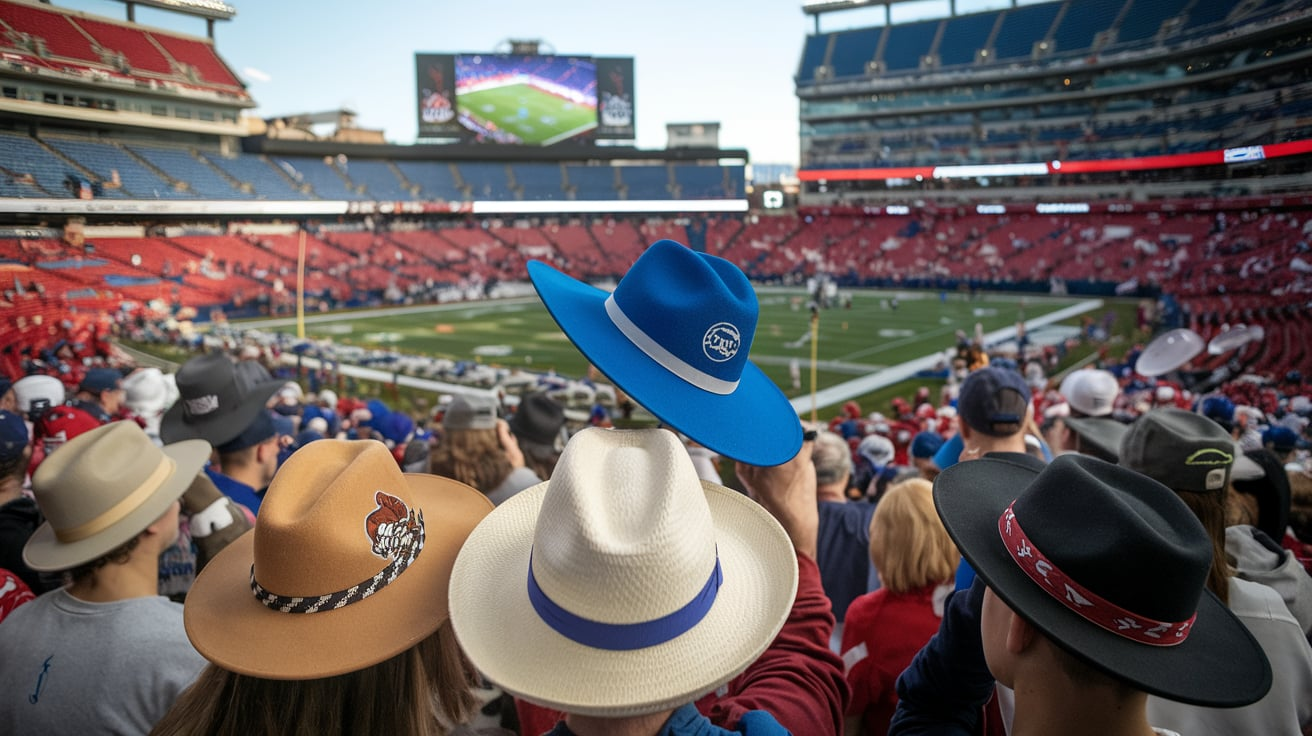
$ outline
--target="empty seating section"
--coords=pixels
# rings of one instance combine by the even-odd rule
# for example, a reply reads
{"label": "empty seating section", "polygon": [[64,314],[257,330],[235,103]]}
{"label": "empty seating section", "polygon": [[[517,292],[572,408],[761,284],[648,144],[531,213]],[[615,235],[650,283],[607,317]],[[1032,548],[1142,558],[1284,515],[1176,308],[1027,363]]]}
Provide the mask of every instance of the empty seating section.
{"label": "empty seating section", "polygon": [[725,167],[728,180],[728,188],[725,194],[730,197],[734,197],[745,196],[746,180],[745,166],[729,166]]}
{"label": "empty seating section", "polygon": [[104,48],[123,54],[130,66],[135,70],[147,71],[163,75],[172,75],[176,73],[173,64],[146,34],[139,28],[98,21],[83,17],[72,21],[87,32]]}
{"label": "empty seating section", "polygon": [[834,33],[833,51],[830,65],[833,69],[834,76],[838,78],[866,75],[867,71],[867,64],[873,60],[884,28],[865,28]]}
{"label": "empty seating section", "polygon": [[1111,24],[1125,4],[1125,0],[1068,0],[1065,13],[1053,35],[1056,53],[1064,55],[1087,50],[1092,46],[1095,35],[1110,28]]}
{"label": "empty seating section", "polygon": [[518,163],[510,166],[516,187],[522,192],[522,198],[528,200],[556,200],[563,199],[564,193],[561,187],[562,177],[562,167],[558,164],[532,164]]}
{"label": "empty seating section", "polygon": [[1210,2],[1206,0],[1197,0],[1189,10],[1188,19],[1182,29],[1187,32],[1205,28],[1223,22],[1234,8],[1235,4],[1227,2]]}
{"label": "empty seating section", "polygon": [[1002,21],[993,43],[994,57],[999,60],[1005,59],[1028,58],[1031,54],[1035,42],[1046,38],[1061,7],[1062,3],[1045,3],[1023,7],[1010,9],[1002,13]]}
{"label": "empty seating section", "polygon": [[669,173],[668,167],[663,166],[624,166],[619,169],[620,177],[626,189],[626,200],[642,200],[671,199]]}
{"label": "empty seating section", "polygon": [[203,80],[213,84],[232,87],[241,87],[241,83],[218,56],[211,42],[189,39],[153,31],[144,34],[159,44],[174,60],[193,67]]}
{"label": "empty seating section", "polygon": [[931,44],[936,34],[941,20],[931,20],[889,27],[882,60],[886,71],[893,72],[919,69],[921,58],[929,53]]}
{"label": "empty seating section", "polygon": [[188,186],[188,192],[192,197],[200,199],[249,199],[249,195],[237,189],[226,179],[207,164],[198,159],[191,151],[186,149],[154,147],[130,143],[127,148],[176,180],[186,182]]}
{"label": "empty seating section", "polygon": [[1119,26],[1116,43],[1128,43],[1153,38],[1167,19],[1180,15],[1189,0],[1132,0],[1132,4]]}
{"label": "empty seating section", "polygon": [[388,161],[361,159],[351,159],[346,166],[347,175],[355,184],[364,186],[366,199],[400,201],[409,200],[413,197]]}
{"label": "empty seating section", "polygon": [[311,197],[291,184],[282,174],[275,170],[270,162],[259,154],[240,154],[234,157],[227,157],[212,153],[202,152],[202,156],[233,178],[252,187],[254,198],[264,200],[305,200]]}
{"label": "empty seating section", "polygon": [[798,73],[798,79],[805,83],[814,80],[816,69],[824,64],[831,37],[830,34],[806,36],[801,63]]}
{"label": "empty seating section", "polygon": [[460,201],[466,199],[458,187],[450,164],[434,162],[406,161],[399,161],[395,163],[409,181],[420,186],[422,198],[428,200]]}
{"label": "empty seating section", "polygon": [[181,199],[192,198],[188,194],[175,190],[172,184],[139,162],[128,153],[112,144],[80,139],[49,137],[43,140],[49,145],[74,160],[106,182],[112,182],[116,171],[124,194],[136,199]]}
{"label": "empty seating section", "polygon": [[34,180],[36,185],[45,191],[45,196],[60,198],[71,197],[73,193],[66,183],[66,177],[71,174],[80,178],[85,177],[78,169],[50,152],[35,140],[27,136],[12,133],[0,132],[0,166],[19,176],[30,175]]}
{"label": "empty seating section", "polygon": [[296,180],[309,184],[314,194],[325,200],[356,200],[364,198],[360,193],[351,189],[343,178],[337,166],[321,158],[301,157],[280,157],[272,159],[274,163],[284,169]]}
{"label": "empty seating section", "polygon": [[79,29],[73,26],[66,15],[18,3],[0,2],[0,19],[13,30],[43,39],[47,49],[52,55],[90,62],[101,63],[101,57],[95,50],[90,39]]}
{"label": "empty seating section", "polygon": [[469,190],[471,200],[512,200],[516,198],[509,185],[506,175],[506,165],[499,163],[462,163],[457,166],[462,179]]}
{"label": "empty seating section", "polygon": [[706,165],[675,165],[673,168],[680,198],[685,199],[696,199],[723,198],[725,194],[725,176],[724,169],[718,166]]}
{"label": "empty seating section", "polygon": [[618,192],[615,185],[617,170],[610,166],[589,166],[573,164],[567,164],[565,168],[569,184],[574,191],[574,199],[590,201],[595,200],[614,200],[618,198]]}
{"label": "empty seating section", "polygon": [[998,13],[983,13],[957,17],[946,20],[938,48],[939,66],[946,67],[974,63],[976,51],[984,48],[998,17]]}

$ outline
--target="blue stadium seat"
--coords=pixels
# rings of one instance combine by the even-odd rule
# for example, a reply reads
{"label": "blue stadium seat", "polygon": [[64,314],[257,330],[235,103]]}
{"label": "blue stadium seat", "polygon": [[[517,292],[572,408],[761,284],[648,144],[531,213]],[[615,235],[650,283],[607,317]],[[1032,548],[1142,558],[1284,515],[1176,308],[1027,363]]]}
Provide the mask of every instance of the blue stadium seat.
{"label": "blue stadium seat", "polygon": [[251,186],[255,199],[278,201],[294,201],[310,199],[311,197],[293,186],[264,156],[256,154],[240,154],[234,157],[228,157],[213,153],[202,152],[202,156],[237,180]]}
{"label": "blue stadium seat", "polygon": [[128,148],[173,178],[187,183],[191,195],[197,199],[215,199],[220,200],[249,199],[250,195],[240,191],[234,187],[211,167],[197,159],[190,150],[178,148],[168,148],[145,146],[138,144],[131,144]]}
{"label": "blue stadium seat", "polygon": [[315,195],[324,200],[335,201],[365,199],[364,195],[349,186],[337,167],[321,158],[313,157],[277,157],[273,162],[286,170],[288,166],[300,174],[300,179],[310,184]]}
{"label": "blue stadium seat", "polygon": [[939,65],[944,67],[974,63],[976,51],[985,47],[991,32],[998,19],[998,12],[967,15],[951,18],[947,20],[938,48]]}
{"label": "blue stadium seat", "polygon": [[30,194],[26,196],[47,196],[59,198],[74,196],[66,183],[66,177],[73,175],[79,178],[86,178],[77,168],[50,152],[29,136],[14,133],[0,132],[0,166],[17,175],[31,174],[38,188],[44,190],[47,194]]}
{"label": "blue stadium seat", "polygon": [[573,164],[566,164],[566,172],[570,186],[575,190],[574,199],[591,201],[598,200],[617,200],[619,195],[615,185],[616,179],[616,169],[610,166],[589,166]]}
{"label": "blue stadium seat", "polygon": [[1084,52],[1091,48],[1095,35],[1109,29],[1125,4],[1127,0],[1068,0],[1066,12],[1053,36],[1056,45],[1055,53],[1063,55]]}
{"label": "blue stadium seat", "polygon": [[1160,29],[1164,21],[1181,14],[1189,0],[1135,0],[1120,26],[1117,35],[1117,43],[1130,43],[1152,38]]}
{"label": "blue stadium seat", "polygon": [[463,201],[466,197],[457,185],[451,164],[427,161],[397,161],[396,164],[407,180],[421,187],[421,195],[424,200]]}
{"label": "blue stadium seat", "polygon": [[866,75],[866,64],[873,60],[878,46],[879,39],[884,30],[883,28],[863,28],[835,33],[831,64],[836,78]]}
{"label": "blue stadium seat", "polygon": [[469,188],[472,201],[486,200],[507,201],[516,199],[515,193],[511,190],[506,174],[506,165],[499,163],[460,163],[457,167],[464,182]]}
{"label": "blue stadium seat", "polygon": [[729,190],[727,194],[732,197],[741,197],[745,196],[746,175],[745,170],[745,166],[727,166],[726,169],[729,185]]}
{"label": "blue stadium seat", "polygon": [[666,165],[657,166],[626,166],[619,168],[620,177],[627,189],[626,200],[660,200],[671,199],[669,172]]}
{"label": "blue stadium seat", "polygon": [[350,179],[358,185],[363,185],[365,189],[364,198],[379,201],[407,201],[415,198],[406,188],[389,161],[351,158],[346,163],[346,170]]}
{"label": "blue stadium seat", "polygon": [[516,185],[521,188],[524,200],[561,200],[565,198],[562,186],[562,170],[560,165],[555,163],[523,163],[510,165]]}
{"label": "blue stadium seat", "polygon": [[1045,3],[1012,9],[1004,12],[1002,22],[993,44],[995,59],[1029,58],[1034,43],[1046,38],[1062,3]]}
{"label": "blue stadium seat", "polygon": [[829,34],[807,36],[805,43],[801,63],[797,74],[798,82],[803,83],[811,83],[814,79],[815,69],[824,64],[830,38]]}
{"label": "blue stadium seat", "polygon": [[1224,21],[1229,14],[1235,7],[1233,3],[1228,2],[1204,1],[1196,2],[1189,10],[1189,18],[1181,30],[1186,34],[1200,28],[1204,28]]}
{"label": "blue stadium seat", "polygon": [[675,182],[679,188],[680,198],[688,199],[725,198],[725,176],[724,169],[717,165],[685,165],[673,166]]}
{"label": "blue stadium seat", "polygon": [[142,199],[192,199],[192,194],[175,190],[172,184],[141,163],[131,155],[115,145],[96,141],[53,137],[43,138],[47,144],[69,157],[107,182],[113,180],[113,172],[118,172],[122,193],[128,197]]}
{"label": "blue stadium seat", "polygon": [[919,68],[921,58],[929,53],[930,46],[937,32],[941,20],[929,20],[904,25],[890,26],[883,55],[884,69],[888,71],[914,70]]}

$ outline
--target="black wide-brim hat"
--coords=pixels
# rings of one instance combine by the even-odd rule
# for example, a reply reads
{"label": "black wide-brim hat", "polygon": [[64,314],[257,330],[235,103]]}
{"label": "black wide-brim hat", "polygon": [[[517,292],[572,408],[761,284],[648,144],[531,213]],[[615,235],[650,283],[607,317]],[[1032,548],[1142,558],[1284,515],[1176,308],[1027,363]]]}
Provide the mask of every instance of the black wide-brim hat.
{"label": "black wide-brim hat", "polygon": [[[1170,489],[1138,473],[1085,455],[1061,455],[1041,472],[1011,460],[988,457],[950,467],[935,479],[934,499],[945,527],[973,568],[999,598],[1061,648],[1145,692],[1179,702],[1210,707],[1238,707],[1260,700],[1272,686],[1272,671],[1264,652],[1245,626],[1204,586],[1212,560],[1212,543],[1198,519]],[[1193,623],[1178,625],[1167,632],[1185,629],[1184,636],[1158,635],[1144,622],[1185,622],[1196,613]],[[1106,617],[1107,628],[1074,610],[1107,612],[1114,606],[1120,613]],[[1010,537],[1013,525],[1027,537],[1023,544]],[[1019,563],[1023,560],[1038,571],[1028,574]],[[1126,611],[1140,617],[1135,621],[1126,621]],[[1140,636],[1137,641],[1116,629]]]}
{"label": "black wide-brim hat", "polygon": [[192,358],[182,365],[175,376],[179,398],[160,419],[160,437],[167,444],[189,439],[203,439],[216,447],[226,444],[241,434],[264,408],[269,400],[286,382],[277,380],[258,383],[245,391],[237,378],[233,363],[228,356],[220,352],[212,352]]}

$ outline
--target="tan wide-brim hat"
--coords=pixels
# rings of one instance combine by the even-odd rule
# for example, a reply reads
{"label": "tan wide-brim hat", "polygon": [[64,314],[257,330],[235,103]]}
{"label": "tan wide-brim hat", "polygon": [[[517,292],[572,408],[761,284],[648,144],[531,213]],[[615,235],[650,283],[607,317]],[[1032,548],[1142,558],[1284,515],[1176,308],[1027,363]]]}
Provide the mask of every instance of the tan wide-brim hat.
{"label": "tan wide-brim hat", "polygon": [[67,570],[101,557],[134,538],[167,512],[186,490],[209,458],[211,446],[202,440],[183,441],[159,448],[134,421],[112,422],[76,436],[46,458],[33,476],[33,494],[46,520],[28,540],[22,554],[27,565],[37,571]]}
{"label": "tan wide-brim hat", "polygon": [[314,679],[356,671],[391,658],[430,636],[447,618],[447,589],[455,556],[471,530],[493,509],[485,495],[461,483],[432,475],[402,473],[386,446],[374,440],[326,440],[311,442],[295,452],[280,469],[265,494],[255,528],[230,544],[203,569],[186,598],[184,624],[193,646],[210,661],[231,672],[269,679]]}
{"label": "tan wide-brim hat", "polygon": [[[797,562],[791,542],[779,523],[754,501],[735,491],[700,480],[676,434],[661,429],[615,430],[584,429],[569,441],[550,481],[523,491],[502,504],[473,531],[457,559],[450,590],[452,623],[463,650],[487,677],[514,695],[537,704],[575,714],[617,717],[657,712],[693,701],[739,674],[769,646],[789,615],[797,587]],[[714,589],[718,561],[719,587]]]}

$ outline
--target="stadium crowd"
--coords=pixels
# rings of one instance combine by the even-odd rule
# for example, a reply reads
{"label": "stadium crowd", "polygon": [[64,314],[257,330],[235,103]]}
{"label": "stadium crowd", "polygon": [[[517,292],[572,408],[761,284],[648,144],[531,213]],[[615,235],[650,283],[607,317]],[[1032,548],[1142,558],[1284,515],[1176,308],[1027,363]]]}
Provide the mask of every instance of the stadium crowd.
{"label": "stadium crowd", "polygon": [[[133,364],[90,319],[80,337],[4,363],[0,409],[0,733],[295,733],[744,734],[969,733],[1312,733],[1312,388],[1299,373],[1218,375],[1192,330],[1165,334],[1120,356],[1058,372],[1051,351],[1025,343],[1003,354],[961,331],[940,390],[925,385],[878,408],[849,401],[828,422],[802,423],[780,390],[748,359],[758,311],[750,281],[730,262],[663,240],[646,249],[609,294],[537,260],[527,266],[533,286],[565,334],[606,379],[563,386],[551,377],[526,377],[512,393],[495,380],[441,396],[422,413],[364,393],[329,370],[295,371],[277,342],[189,340],[197,352],[172,373]],[[636,404],[654,416],[651,428],[613,428]],[[181,340],[179,326],[140,322],[121,327]]]}

